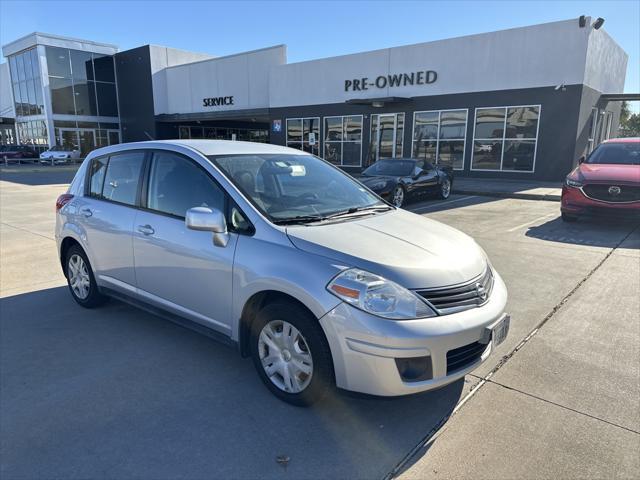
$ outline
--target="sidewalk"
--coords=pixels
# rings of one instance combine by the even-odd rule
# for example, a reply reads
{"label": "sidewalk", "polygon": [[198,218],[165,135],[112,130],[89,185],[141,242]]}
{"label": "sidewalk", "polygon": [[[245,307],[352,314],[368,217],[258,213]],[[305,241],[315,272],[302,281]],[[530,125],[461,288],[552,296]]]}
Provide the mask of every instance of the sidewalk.
{"label": "sidewalk", "polygon": [[[636,236],[612,254],[538,332],[492,375],[483,378],[485,382],[444,428],[409,461],[399,476],[404,480],[437,478],[475,479],[490,478],[637,478],[640,473],[640,375],[638,363],[640,338],[640,325],[637,320],[640,303],[637,293],[640,288],[640,252],[634,247],[640,239]],[[602,284],[618,285],[614,299]],[[636,272],[632,275],[623,275],[630,269]]]}
{"label": "sidewalk", "polygon": [[530,180],[532,181],[500,179],[456,177],[453,183],[453,193],[458,194],[475,195],[508,198],[560,201],[562,185],[560,181],[552,182]]}

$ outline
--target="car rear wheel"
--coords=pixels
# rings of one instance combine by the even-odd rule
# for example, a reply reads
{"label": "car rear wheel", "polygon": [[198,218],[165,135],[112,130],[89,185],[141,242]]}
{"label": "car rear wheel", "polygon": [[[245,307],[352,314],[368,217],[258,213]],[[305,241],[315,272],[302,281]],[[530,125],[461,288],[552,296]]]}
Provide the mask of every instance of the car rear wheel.
{"label": "car rear wheel", "polygon": [[73,298],[77,303],[86,308],[93,308],[102,304],[107,298],[99,292],[91,266],[85,253],[79,245],[74,245],[69,248],[66,257],[65,266],[68,285]]}
{"label": "car rear wheel", "polygon": [[578,220],[578,218],[577,216],[564,213],[561,213],[561,217],[564,222],[574,222]]}
{"label": "car rear wheel", "polygon": [[321,400],[334,386],[332,361],[329,347],[323,332],[316,318],[304,309],[293,303],[274,303],[266,306],[261,310],[252,325],[250,342],[252,356],[255,368],[264,383],[273,394],[285,402],[298,406],[307,406]]}
{"label": "car rear wheel", "polygon": [[451,193],[451,182],[449,178],[445,177],[442,181],[442,182],[440,186],[439,197],[442,199],[448,199]]}
{"label": "car rear wheel", "polygon": [[392,194],[391,199],[393,205],[399,208],[403,206],[405,199],[405,192],[404,188],[400,185],[398,185],[394,190]]}

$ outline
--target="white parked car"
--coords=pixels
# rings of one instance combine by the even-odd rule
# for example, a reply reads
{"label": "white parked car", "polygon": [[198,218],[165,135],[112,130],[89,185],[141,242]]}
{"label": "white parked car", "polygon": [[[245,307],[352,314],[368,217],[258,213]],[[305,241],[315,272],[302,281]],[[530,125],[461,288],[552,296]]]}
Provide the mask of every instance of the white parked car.
{"label": "white parked car", "polygon": [[76,159],[80,157],[80,150],[73,146],[61,146],[57,145],[44,152],[40,154],[40,163],[49,163],[53,160],[54,163],[65,163],[72,159]]}

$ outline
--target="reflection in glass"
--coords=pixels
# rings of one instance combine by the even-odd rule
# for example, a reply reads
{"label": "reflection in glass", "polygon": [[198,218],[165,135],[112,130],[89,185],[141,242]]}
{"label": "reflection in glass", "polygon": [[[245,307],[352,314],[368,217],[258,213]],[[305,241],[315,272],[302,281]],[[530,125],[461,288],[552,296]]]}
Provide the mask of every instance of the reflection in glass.
{"label": "reflection in glass", "polygon": [[94,78],[93,71],[92,54],[89,52],[74,50],[70,50],[72,74],[74,81],[83,81]]}
{"label": "reflection in glass", "polygon": [[485,170],[499,170],[500,168],[502,151],[502,140],[497,141],[474,141],[474,150],[473,155],[472,168],[478,170],[484,169]]}
{"label": "reflection in glass", "polygon": [[345,116],[344,119],[344,132],[345,140],[347,141],[362,142],[362,116]]}
{"label": "reflection in glass", "polygon": [[484,108],[476,110],[476,115],[475,138],[479,139],[502,138],[504,132],[505,108]]}
{"label": "reflection in glass", "polygon": [[16,55],[16,64],[18,79],[18,81],[24,81],[25,79],[24,60],[23,55]]}
{"label": "reflection in glass", "polygon": [[464,147],[464,140],[447,141],[441,140],[438,145],[438,159],[437,163],[447,165],[455,169],[463,169]]}
{"label": "reflection in glass", "polygon": [[466,110],[458,110],[454,111],[443,111],[441,114],[439,139],[464,139],[466,135],[466,126],[467,114]]}
{"label": "reflection in glass", "polygon": [[436,164],[436,154],[437,140],[430,140],[424,141],[414,142],[413,147],[413,157],[421,159],[425,159],[434,164]]}
{"label": "reflection in glass", "polygon": [[93,54],[93,63],[95,71],[95,80],[99,81],[115,83],[115,79],[114,64],[113,57],[106,55]]}
{"label": "reflection in glass", "polygon": [[415,115],[414,130],[413,137],[414,141],[418,141],[430,139],[436,139],[438,136],[438,128],[439,112],[417,112]]}
{"label": "reflection in glass", "polygon": [[56,47],[46,46],[45,49],[47,61],[48,72],[49,76],[61,77],[66,78],[71,78],[69,51],[66,49]]}
{"label": "reflection in glass", "polygon": [[117,117],[118,113],[116,89],[115,84],[96,82],[96,86],[98,102],[98,114],[101,116],[110,116]]}
{"label": "reflection in glass", "polygon": [[341,141],[343,132],[343,124],[342,117],[325,117],[325,141]]}
{"label": "reflection in glass", "polygon": [[535,150],[535,140],[506,140],[504,145],[503,170],[533,171],[533,167]]}
{"label": "reflection in glass", "polygon": [[343,142],[343,153],[342,164],[350,166],[357,166],[361,165],[361,154],[362,146],[361,142]]}
{"label": "reflection in glass", "polygon": [[309,142],[310,138],[309,134],[314,132],[315,136],[315,142],[319,142],[319,118],[305,118],[303,121],[303,142]]}
{"label": "reflection in glass", "polygon": [[89,82],[77,83],[74,86],[74,91],[76,115],[84,115],[95,116],[98,114],[96,106],[96,95],[94,82],[88,81]]}
{"label": "reflection in glass", "polygon": [[287,127],[287,142],[302,142],[302,119],[287,119],[286,123]]}
{"label": "reflection in glass", "polygon": [[324,149],[324,159],[336,165],[341,165],[342,161],[342,142],[325,142]]}
{"label": "reflection in glass", "polygon": [[59,114],[74,115],[75,113],[72,84],[71,79],[63,78],[50,77],[50,84],[52,103],[52,109],[54,114]]}
{"label": "reflection in glass", "polygon": [[539,114],[539,107],[535,106],[528,106],[526,107],[509,107],[507,110],[507,121],[505,137],[508,138],[536,138],[538,118]]}

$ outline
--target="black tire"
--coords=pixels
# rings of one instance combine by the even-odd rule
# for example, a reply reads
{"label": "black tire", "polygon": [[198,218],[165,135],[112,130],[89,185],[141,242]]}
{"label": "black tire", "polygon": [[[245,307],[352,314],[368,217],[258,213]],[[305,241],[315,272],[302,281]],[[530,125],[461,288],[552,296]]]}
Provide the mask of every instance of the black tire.
{"label": "black tire", "polygon": [[561,219],[565,222],[570,222],[568,223],[575,222],[579,219],[578,218],[577,216],[564,213],[561,213]]}
{"label": "black tire", "polygon": [[[99,292],[98,288],[91,265],[83,249],[78,245],[72,245],[66,253],[65,264],[65,273],[70,291],[72,296],[77,303],[83,307],[88,308],[94,308],[103,304],[108,298]],[[71,268],[70,263],[74,256],[80,257],[84,261],[89,278],[89,283],[88,294],[83,298],[76,293],[71,283]]]}
{"label": "black tire", "polygon": [[451,179],[447,176],[445,176],[439,186],[438,195],[439,198],[445,200],[449,197],[451,193],[452,183]]}
{"label": "black tire", "polygon": [[[319,401],[335,388],[335,384],[332,359],[328,343],[318,320],[305,309],[292,302],[280,301],[265,306],[260,311],[251,326],[250,343],[250,349],[255,368],[266,387],[278,398],[290,404],[297,406],[309,406]],[[310,383],[300,392],[296,393],[284,391],[272,381],[265,371],[260,358],[260,352],[259,337],[264,327],[271,322],[279,320],[287,322],[296,328],[304,338],[313,363]]]}
{"label": "black tire", "polygon": [[[401,185],[397,185],[394,189],[391,195],[390,200],[392,204],[398,208],[402,208],[406,202],[406,192],[405,188]],[[398,195],[401,195],[401,198],[399,202],[396,201]]]}

